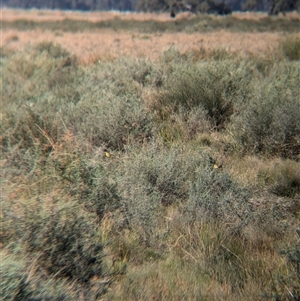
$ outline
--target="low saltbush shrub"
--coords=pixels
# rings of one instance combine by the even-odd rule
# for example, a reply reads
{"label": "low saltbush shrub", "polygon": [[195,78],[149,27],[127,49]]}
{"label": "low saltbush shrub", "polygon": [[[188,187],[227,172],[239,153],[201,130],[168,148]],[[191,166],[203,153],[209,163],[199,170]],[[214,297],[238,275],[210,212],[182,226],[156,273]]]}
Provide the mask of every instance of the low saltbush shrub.
{"label": "low saltbush shrub", "polygon": [[294,63],[290,63],[282,62],[273,68],[268,76],[260,82],[252,81],[252,88],[251,97],[248,98],[245,103],[241,103],[239,109],[235,110],[235,114],[231,117],[231,123],[228,129],[230,133],[236,140],[239,146],[245,151],[249,153],[259,153],[273,155],[277,155],[289,158],[298,158],[300,150],[300,104],[298,82],[299,84],[299,66]]}
{"label": "low saltbush shrub", "polygon": [[174,147],[169,149],[163,149],[161,145],[155,143],[142,150],[134,149],[130,150],[123,160],[117,180],[121,198],[122,209],[130,227],[140,230],[148,244],[155,235],[155,230],[159,223],[161,211],[168,206],[179,204],[184,202],[188,199],[189,191],[189,182],[193,179],[196,166],[201,162],[202,158],[201,153],[185,152],[182,149]]}
{"label": "low saltbush shrub", "polygon": [[78,207],[72,208],[72,204],[68,204],[68,208],[61,208],[49,216],[40,217],[41,221],[29,223],[26,238],[26,246],[27,252],[39,254],[38,264],[51,275],[60,278],[65,278],[83,283],[90,281],[92,277],[102,275],[102,246],[100,233],[97,233],[97,227],[90,215],[85,215]]}
{"label": "low saltbush shrub", "polygon": [[205,221],[216,222],[220,222],[227,225],[230,231],[236,234],[240,234],[242,229],[254,220],[253,208],[249,200],[251,193],[236,184],[227,173],[223,172],[222,169],[216,168],[204,161],[200,166],[197,167],[195,180],[190,183],[189,196],[188,200],[181,209],[183,212],[188,223]]}
{"label": "low saltbush shrub", "polygon": [[64,280],[45,279],[44,275],[39,270],[29,259],[23,256],[21,257],[13,255],[1,254],[2,262],[0,267],[1,275],[0,285],[1,293],[1,297],[3,301],[9,301],[16,300],[20,301],[31,300],[47,300],[51,301],[60,300],[64,301],[67,300],[78,300],[81,294]]}
{"label": "low saltbush shrub", "polygon": [[[4,214],[6,218],[10,216],[9,220],[4,226],[4,231],[8,233],[6,239],[10,239],[4,243],[10,242],[9,249],[16,250],[22,245],[22,251],[27,253],[32,258],[36,258],[36,265],[40,268],[51,278],[57,278],[69,280],[84,284],[88,283],[95,276],[101,276],[103,272],[102,265],[103,247],[101,239],[101,234],[98,228],[96,217],[93,214],[85,212],[80,205],[73,201],[60,202],[54,199],[48,199],[48,203],[40,197],[39,199],[24,202],[19,201],[13,204],[3,206]],[[16,213],[14,205],[20,208]]]}
{"label": "low saltbush shrub", "polygon": [[235,102],[243,97],[247,90],[246,86],[249,77],[246,74],[246,67],[239,66],[231,61],[226,60],[217,62],[200,62],[194,66],[190,64],[181,64],[173,66],[174,70],[170,74],[166,83],[161,91],[159,91],[153,104],[153,108],[158,116],[159,120],[167,120],[172,113],[187,112],[200,108],[206,112],[206,117],[211,125],[211,129],[215,129],[219,130],[225,127],[234,111]]}

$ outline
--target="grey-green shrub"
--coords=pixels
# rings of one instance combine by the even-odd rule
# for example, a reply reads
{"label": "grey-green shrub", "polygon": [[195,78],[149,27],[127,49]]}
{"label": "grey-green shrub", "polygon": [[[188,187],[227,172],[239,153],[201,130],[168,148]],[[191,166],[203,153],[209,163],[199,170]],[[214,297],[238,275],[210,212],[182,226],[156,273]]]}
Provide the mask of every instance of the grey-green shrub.
{"label": "grey-green shrub", "polygon": [[66,123],[81,137],[95,147],[105,146],[109,149],[120,150],[124,149],[124,145],[133,142],[142,142],[151,136],[151,117],[141,96],[141,87],[152,83],[156,85],[156,81],[160,81],[160,74],[155,74],[151,77],[152,68],[150,64],[146,62],[133,62],[121,60],[110,63],[105,63],[101,62],[88,69],[77,91],[80,95],[80,100],[76,105],[68,107],[66,111]]}
{"label": "grey-green shrub", "polygon": [[151,128],[149,122],[149,118],[142,102],[139,98],[133,95],[124,96],[104,95],[99,91],[90,91],[95,93],[92,95],[82,95],[81,100],[76,108],[74,108],[74,113],[70,113],[68,123],[76,132],[80,136],[85,138],[87,142],[96,147],[105,146],[109,149],[118,150],[122,150],[127,143],[134,141],[142,143],[144,139],[148,139],[151,135]]}
{"label": "grey-green shrub", "polygon": [[33,274],[32,272],[34,268],[31,260],[23,255],[22,257],[14,255],[1,254],[2,261],[0,266],[1,276],[0,284],[1,294],[1,300],[6,301],[45,300],[53,301],[58,300],[78,300],[80,293],[71,287],[66,281],[61,279],[58,281],[51,278],[45,279],[43,275],[37,268]]}
{"label": "grey-green shrub", "polygon": [[[97,147],[104,145],[108,148],[117,149],[123,149],[125,144],[133,141],[142,142],[151,136],[151,130],[150,117],[141,96],[141,86],[146,85],[159,85],[162,80],[160,72],[153,68],[150,62],[123,60],[112,63],[99,63],[84,70],[78,67],[75,59],[69,57],[66,51],[51,43],[41,43],[35,49],[29,48],[25,52],[15,54],[5,60],[3,68],[6,75],[4,82],[6,88],[3,92],[3,124],[1,136],[2,144],[7,148],[15,147],[19,149],[42,148],[50,144],[58,144],[63,142],[65,133],[70,132],[77,137],[81,147],[86,149],[90,146]],[[20,78],[24,81],[21,86],[19,83]],[[50,145],[49,151],[54,146]]]}
{"label": "grey-green shrub", "polygon": [[155,143],[142,150],[134,149],[128,151],[128,155],[124,157],[120,173],[117,180],[121,198],[121,207],[130,227],[140,230],[147,242],[155,236],[155,230],[158,225],[160,218],[160,211],[163,211],[165,207],[185,202],[188,198],[189,183],[193,178],[196,167],[202,159],[201,152],[189,152],[179,148],[173,147],[169,149],[162,148],[162,145]]}
{"label": "grey-green shrub", "polygon": [[48,158],[46,168],[53,171],[52,172],[59,183],[61,188],[66,192],[66,194],[75,199],[78,203],[83,205],[88,212],[95,213],[100,220],[101,220],[105,212],[116,210],[120,205],[120,200],[117,189],[117,185],[114,180],[117,166],[111,162],[107,157],[106,159],[104,149],[100,149],[98,153],[95,154],[95,158],[88,158],[77,153],[58,153]]}
{"label": "grey-green shrub", "polygon": [[233,113],[235,102],[240,99],[242,99],[244,94],[247,93],[247,84],[249,80],[247,74],[247,70],[245,66],[239,65],[229,60],[216,62],[200,62],[193,66],[190,64],[185,64],[173,65],[173,71],[171,71],[162,91],[159,91],[156,97],[156,101],[153,106],[154,109],[161,120],[165,120],[173,112],[177,113],[180,111],[191,111],[194,109],[201,108],[206,112],[206,116],[211,124],[211,129],[223,129]]}
{"label": "grey-green shrub", "polygon": [[17,250],[22,244],[22,250],[29,254],[31,258],[37,258],[36,265],[44,270],[48,277],[59,278],[74,281],[83,284],[88,283],[93,276],[101,276],[103,272],[102,265],[102,251],[103,247],[101,237],[101,233],[98,228],[96,217],[93,214],[85,212],[80,205],[73,201],[67,201],[57,202],[53,199],[47,200],[55,203],[50,204],[40,198],[23,204],[20,200],[17,204],[21,208],[17,214],[11,204],[3,206],[4,215],[7,220],[3,230],[7,232],[11,250]]}
{"label": "grey-green shrub", "polygon": [[[29,48],[21,52],[17,52],[13,54],[3,62],[2,71],[5,75],[3,79],[3,85],[5,88],[2,92],[3,101],[1,103],[2,121],[1,134],[1,143],[4,156],[32,156],[31,162],[37,160],[37,157],[52,150],[54,145],[58,145],[66,129],[62,119],[62,113],[66,105],[67,106],[76,99],[76,92],[72,86],[75,82],[80,73],[76,61],[66,51],[51,43],[47,43],[47,51],[43,50],[45,46],[39,45],[35,48]],[[21,157],[14,162],[23,167]]]}
{"label": "grey-green shrub", "polygon": [[283,157],[294,158],[298,156],[300,151],[300,110],[299,85],[299,65],[296,63],[291,63],[281,62],[272,69],[269,76],[259,82],[257,81],[252,81],[252,90],[251,94],[244,103],[240,103],[240,107],[233,116],[229,128],[230,133],[236,140],[239,145],[244,151],[252,153],[262,153],[266,154],[279,155]]}
{"label": "grey-green shrub", "polygon": [[70,53],[63,48],[62,47],[60,44],[54,44],[53,42],[49,42],[45,41],[38,44],[34,47],[41,53],[46,52],[48,56],[55,58],[66,58],[70,56]]}
{"label": "grey-green shrub", "polygon": [[247,225],[254,218],[252,205],[249,201],[250,196],[250,192],[237,185],[228,174],[222,171],[222,169],[215,168],[204,161],[197,169],[195,180],[196,181],[190,182],[189,197],[187,202],[182,208],[183,212],[185,213],[187,222],[204,221],[221,222],[232,226],[232,231],[239,233],[243,227]]}
{"label": "grey-green shrub", "polygon": [[[14,53],[9,57],[4,59],[2,68],[5,75],[3,83],[5,87],[3,91],[3,99],[6,106],[15,103],[23,105],[27,102],[32,104],[36,104],[44,93],[49,91],[57,97],[62,98],[72,98],[74,90],[71,85],[76,82],[77,76],[79,76],[79,70],[76,58],[72,56],[60,46],[50,43],[44,43],[36,45],[36,48],[29,47],[23,51]],[[22,83],[20,86],[20,80]]]}

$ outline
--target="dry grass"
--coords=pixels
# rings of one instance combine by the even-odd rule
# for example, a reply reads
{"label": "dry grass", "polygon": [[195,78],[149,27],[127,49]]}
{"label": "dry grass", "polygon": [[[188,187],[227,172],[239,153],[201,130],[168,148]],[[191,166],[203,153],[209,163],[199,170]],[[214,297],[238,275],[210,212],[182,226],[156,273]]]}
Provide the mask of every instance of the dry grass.
{"label": "dry grass", "polygon": [[45,41],[49,41],[60,44],[64,48],[71,53],[77,56],[82,64],[87,65],[100,59],[103,60],[116,58],[121,56],[138,57],[145,57],[151,60],[157,60],[166,51],[174,46],[179,52],[184,53],[188,52],[192,50],[196,51],[201,48],[210,49],[218,49],[222,48],[237,52],[243,55],[252,54],[262,55],[268,52],[269,48],[276,47],[281,37],[281,33],[236,33],[225,31],[221,31],[209,33],[195,33],[191,34],[181,33],[147,34],[134,34],[127,32],[117,32],[105,29],[92,32],[82,32],[78,33],[64,32],[56,32],[36,30],[23,32],[11,29],[2,31],[2,39],[0,43],[0,47],[6,47],[13,50],[19,50],[25,47],[29,44],[34,45]]}
{"label": "dry grass", "polygon": [[[86,21],[93,22],[112,20],[116,18],[123,20],[129,20],[146,21],[150,20],[163,21],[170,21],[169,13],[125,13],[115,11],[107,12],[81,12],[52,10],[24,10],[2,9],[1,19],[4,21],[13,21],[21,19],[30,20],[37,22],[40,21],[60,21],[66,19]],[[183,18],[189,15],[186,13],[182,13],[180,17]]]}
{"label": "dry grass", "polygon": [[[11,50],[20,50],[30,44],[35,44],[46,41],[50,41],[59,44],[71,53],[77,56],[82,64],[87,65],[93,63],[98,60],[111,60],[120,56],[139,57],[145,57],[151,60],[157,60],[166,51],[172,47],[176,48],[179,52],[184,53],[191,51],[196,51],[202,48],[212,50],[221,48],[244,55],[250,54],[261,55],[266,55],[272,48],[277,47],[279,41],[283,34],[279,32],[232,32],[224,30],[220,30],[208,33],[200,32],[192,33],[188,34],[183,32],[169,33],[154,33],[144,34],[136,32],[122,31],[115,31],[111,29],[99,29],[90,31],[71,33],[73,32],[35,30],[21,31],[14,29],[3,29],[0,43],[0,47],[4,47]],[[56,21],[61,21],[66,19],[87,21],[92,22],[97,22],[116,19],[125,20],[147,21],[152,20],[161,22],[170,21],[169,14],[165,13],[158,14],[150,13],[93,12],[86,13],[82,12],[59,11],[17,10],[3,9],[0,14],[1,20],[10,22],[18,20],[30,20],[35,22]],[[262,13],[234,13],[233,16],[238,19],[255,20],[259,21],[267,16]],[[176,20],[187,18],[195,18],[185,13],[181,13]],[[287,18],[294,19],[300,17],[295,13],[290,13]],[[214,18],[221,18],[217,16]]]}
{"label": "dry grass", "polygon": [[[50,10],[34,10],[36,9],[27,10],[7,9],[2,9],[0,18],[4,21],[13,21],[21,19],[30,20],[35,22],[42,21],[60,21],[66,19],[94,22],[112,20],[116,18],[123,20],[127,20],[146,21],[153,20],[162,22],[166,21],[170,21],[170,17],[169,12],[161,13],[155,13],[119,12],[115,11],[107,12],[87,12]],[[254,20],[258,21],[266,17],[266,13],[260,12],[235,12],[231,15],[235,18],[245,20]],[[295,12],[287,13],[285,17],[281,16],[278,18],[293,19],[300,19],[300,15]],[[176,19],[192,18],[196,16],[185,12],[177,15]],[[220,18],[220,16],[216,16],[216,18]]]}

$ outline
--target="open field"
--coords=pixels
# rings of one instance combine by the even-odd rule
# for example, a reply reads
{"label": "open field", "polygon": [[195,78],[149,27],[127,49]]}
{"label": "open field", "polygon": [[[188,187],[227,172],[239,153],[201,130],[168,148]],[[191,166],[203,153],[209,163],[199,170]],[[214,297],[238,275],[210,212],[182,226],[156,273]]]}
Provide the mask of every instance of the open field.
{"label": "open field", "polygon": [[[51,10],[42,11],[38,10],[21,10],[3,9],[1,15],[2,20],[5,21],[28,20],[35,22],[44,21],[62,21],[66,19],[81,21],[97,22],[102,21],[112,20],[117,18],[123,20],[149,21],[152,20],[163,22],[170,22],[170,16],[169,12],[163,13],[123,13],[115,11],[116,12],[79,12]],[[247,12],[233,12],[232,17],[239,19],[245,19],[253,21],[258,21],[266,18],[266,13],[264,12],[259,13]],[[300,18],[296,11],[295,12],[287,13],[287,17],[279,16],[280,19],[299,20]],[[176,19],[179,20],[186,18],[195,18],[196,16],[186,13],[180,13]]]}
{"label": "open field", "polygon": [[[49,41],[59,44],[72,54],[76,55],[83,64],[93,63],[99,59],[104,58],[113,59],[121,56],[142,57],[153,60],[158,60],[165,51],[173,47],[182,53],[204,49],[208,50],[221,48],[244,55],[254,54],[265,57],[274,47],[278,47],[278,42],[287,33],[280,31],[261,31],[253,30],[246,23],[244,30],[239,31],[239,24],[234,25],[234,20],[244,20],[256,23],[267,19],[267,24],[276,23],[272,18],[268,18],[262,13],[236,13],[227,18],[232,25],[234,31],[219,24],[215,30],[209,30],[211,20],[224,20],[224,18],[212,16],[189,16],[184,12],[174,21],[170,21],[169,14],[116,13],[118,12],[104,13],[88,13],[53,11],[40,11],[32,10],[26,11],[10,10],[4,9],[1,14],[2,22],[9,25],[2,25],[2,35],[0,46],[14,50],[23,48],[27,45],[32,45]],[[173,28],[169,32],[167,27],[161,30],[155,26],[151,30],[151,23],[145,33],[139,31],[139,24],[134,23],[129,30],[124,30],[122,21],[128,22],[133,20],[142,23],[148,21],[159,23],[181,24],[181,21],[191,20],[192,24],[187,24],[180,32]],[[90,28],[85,25],[82,31],[78,30],[72,31],[72,26],[68,30],[64,30],[64,25],[54,29],[50,27],[57,21],[63,22],[67,20],[84,21],[89,23],[113,21],[102,28]],[[288,17],[278,19],[285,21],[295,21],[296,35],[300,19],[297,13],[290,13]],[[16,22],[25,21],[30,21],[30,26],[27,30],[25,25],[15,26]],[[39,27],[41,21],[44,25]]]}
{"label": "open field", "polygon": [[101,59],[114,59],[122,56],[137,57],[143,57],[152,60],[159,60],[164,52],[173,47],[182,53],[187,53],[191,51],[197,51],[200,49],[215,50],[221,48],[244,55],[255,54],[259,56],[264,56],[273,48],[278,46],[279,40],[284,36],[280,33],[232,33],[225,31],[221,31],[209,33],[195,33],[191,34],[181,33],[150,34],[130,33],[125,31],[117,32],[108,29],[98,30],[92,32],[78,33],[60,33],[48,31],[42,31],[38,29],[32,31],[4,30],[3,33],[2,45],[12,50],[21,49],[29,45],[35,45],[42,42],[50,41],[60,45],[72,54],[76,55],[82,64],[89,64]]}
{"label": "open field", "polygon": [[167,14],[136,14],[5,10],[1,11],[1,99],[0,116],[1,176],[0,287],[3,300],[133,301],[252,300],[284,301],[300,299],[300,63],[299,15],[292,13],[286,17],[270,18],[262,14],[234,14],[228,17],[181,15],[171,22]]}

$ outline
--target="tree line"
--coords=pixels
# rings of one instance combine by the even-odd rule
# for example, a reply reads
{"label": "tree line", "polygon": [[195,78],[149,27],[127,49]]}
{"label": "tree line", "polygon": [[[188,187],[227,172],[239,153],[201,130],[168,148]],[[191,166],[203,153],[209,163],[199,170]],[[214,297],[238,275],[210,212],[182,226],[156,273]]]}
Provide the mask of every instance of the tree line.
{"label": "tree line", "polygon": [[156,12],[169,10],[173,6],[177,6],[179,10],[184,10],[188,7],[196,13],[199,12],[208,13],[213,12],[218,13],[219,10],[211,9],[217,7],[225,7],[231,11],[244,11],[248,10],[253,11],[267,11],[271,15],[276,15],[281,12],[283,13],[287,11],[295,10],[299,11],[300,5],[300,0],[0,0],[1,7],[6,7],[28,9],[32,8],[43,9],[73,10],[92,11],[99,10],[105,11],[109,10],[130,11]]}

